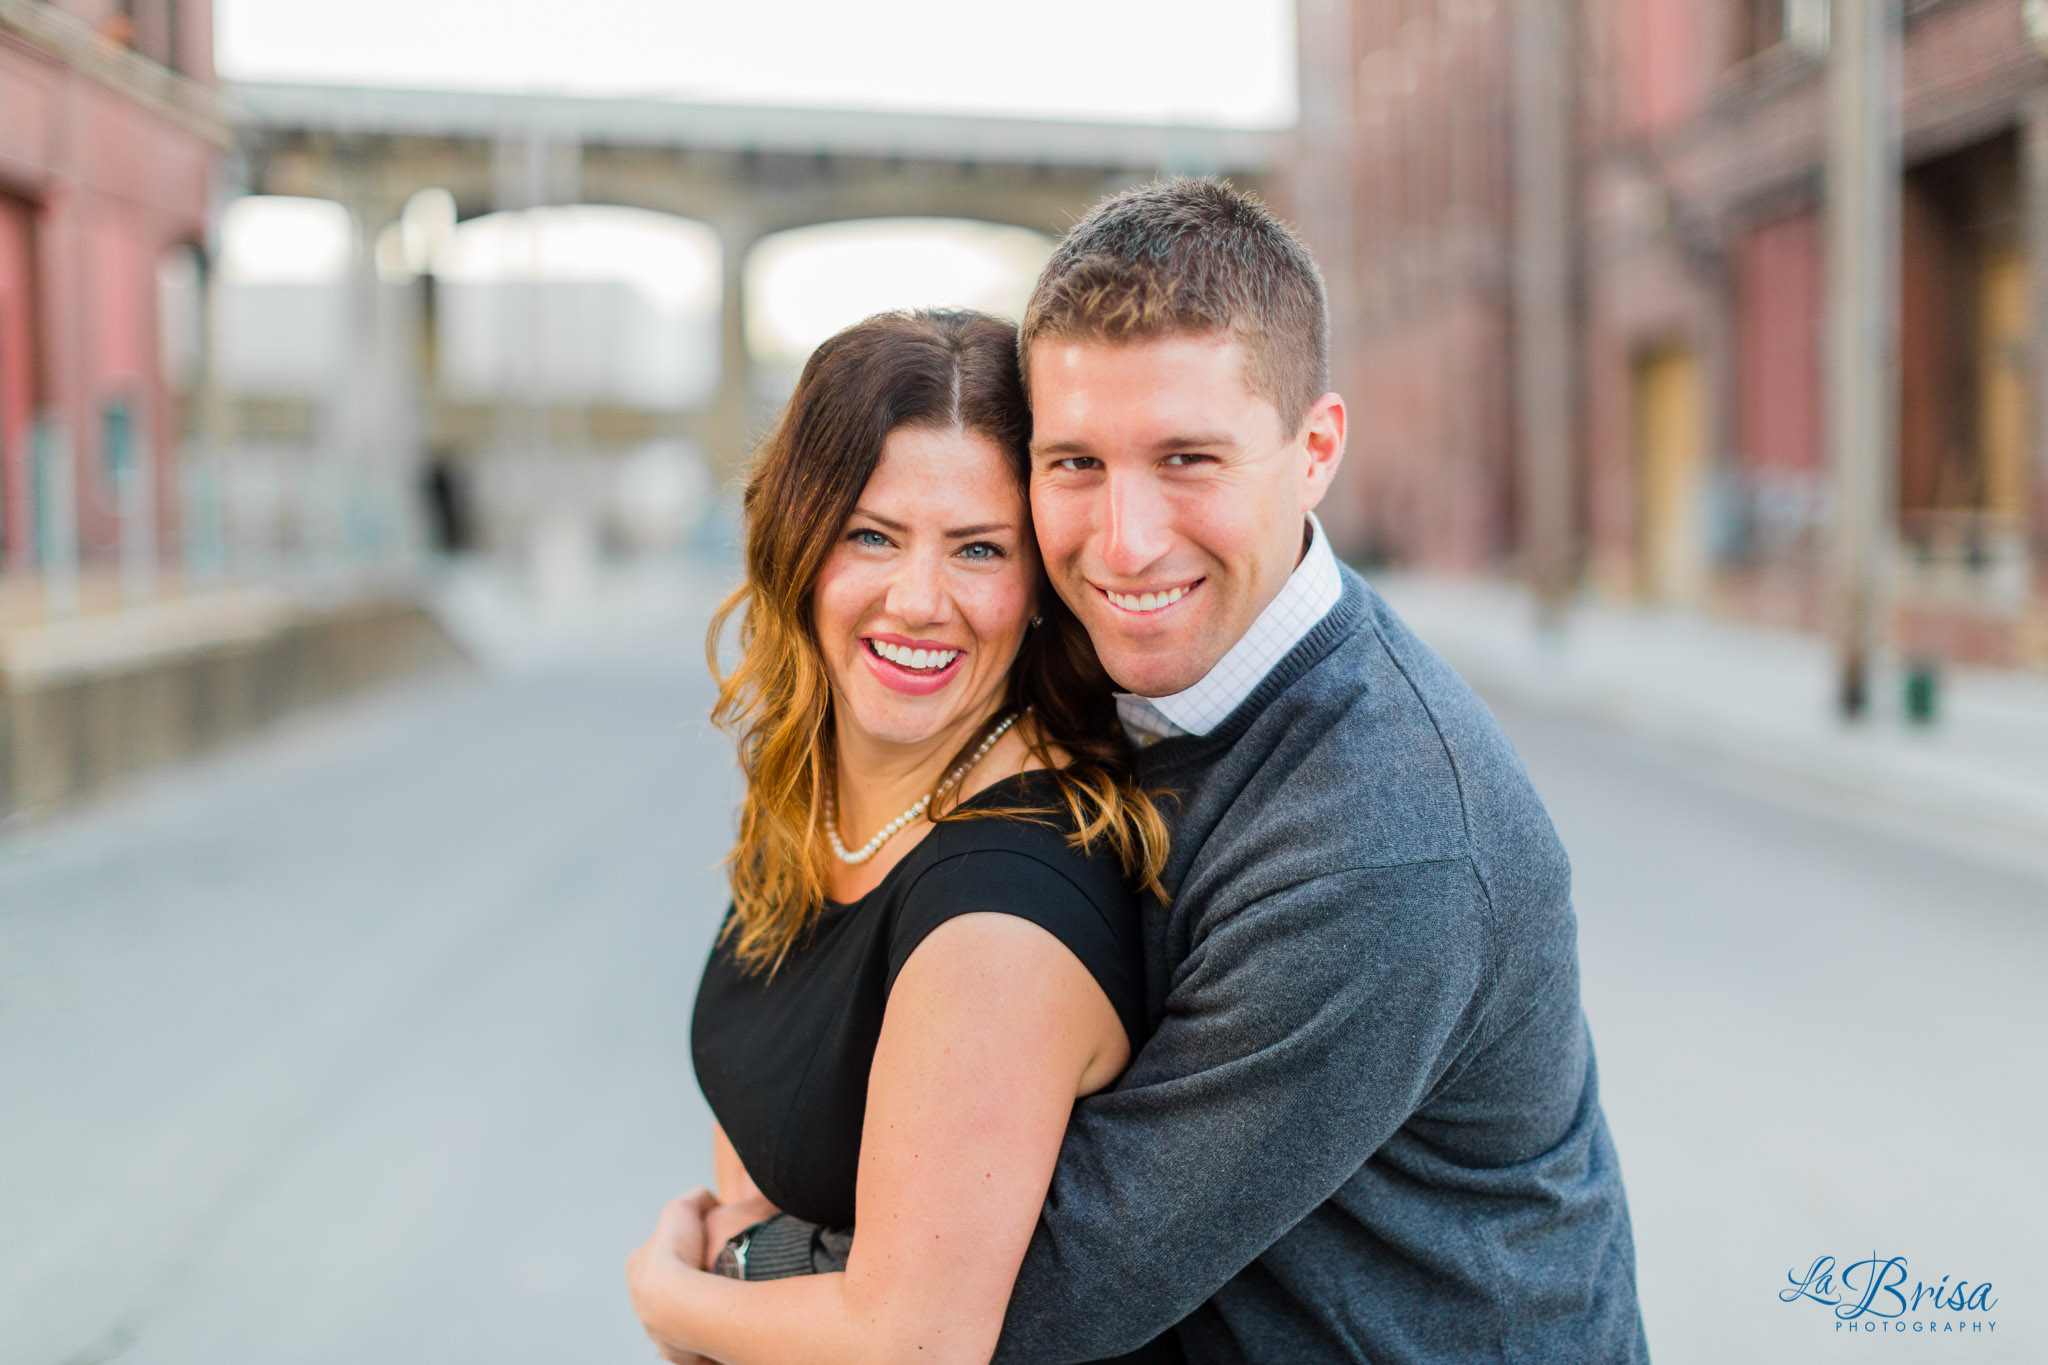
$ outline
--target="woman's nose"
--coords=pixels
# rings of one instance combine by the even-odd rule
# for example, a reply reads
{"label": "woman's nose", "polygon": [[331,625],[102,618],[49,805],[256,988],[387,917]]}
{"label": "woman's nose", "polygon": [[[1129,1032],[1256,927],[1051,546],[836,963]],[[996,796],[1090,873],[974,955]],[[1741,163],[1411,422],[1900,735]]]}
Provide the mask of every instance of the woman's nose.
{"label": "woman's nose", "polygon": [[936,623],[946,615],[949,599],[945,589],[942,566],[934,555],[918,553],[904,556],[886,594],[885,605],[889,612],[907,625]]}

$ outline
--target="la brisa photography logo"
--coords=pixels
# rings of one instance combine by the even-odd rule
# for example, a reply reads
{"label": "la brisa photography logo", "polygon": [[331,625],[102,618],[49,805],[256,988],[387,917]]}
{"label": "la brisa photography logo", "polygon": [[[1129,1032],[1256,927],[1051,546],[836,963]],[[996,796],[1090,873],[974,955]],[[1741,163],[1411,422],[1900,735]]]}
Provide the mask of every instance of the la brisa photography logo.
{"label": "la brisa photography logo", "polygon": [[1992,1313],[1998,1302],[1992,1281],[1942,1275],[1937,1281],[1913,1275],[1905,1255],[1882,1256],[1875,1252],[1864,1258],[1841,1265],[1834,1256],[1818,1256],[1802,1271],[1795,1267],[1786,1274],[1787,1287],[1778,1291],[1780,1301],[1788,1304],[1811,1303],[1829,1310],[1837,1333],[1908,1333],[1924,1335],[1992,1335],[1997,1325]]}

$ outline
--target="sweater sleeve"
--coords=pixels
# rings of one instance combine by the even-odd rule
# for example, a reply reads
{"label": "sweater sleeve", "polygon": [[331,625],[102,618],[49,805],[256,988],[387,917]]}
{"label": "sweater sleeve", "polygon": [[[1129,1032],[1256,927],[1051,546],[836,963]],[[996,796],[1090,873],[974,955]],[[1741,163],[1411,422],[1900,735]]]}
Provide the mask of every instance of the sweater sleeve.
{"label": "sweater sleeve", "polygon": [[1463,858],[1337,872],[1276,891],[1203,924],[1169,991],[1161,1023],[1117,1088],[1082,1101],[1065,1138],[1048,1199],[1019,1275],[995,1361],[1079,1362],[1117,1355],[1147,1342],[1191,1312],[1344,1184],[1414,1111],[1443,1073],[1458,1036],[1468,1031],[1487,969],[1490,936],[1487,892]]}

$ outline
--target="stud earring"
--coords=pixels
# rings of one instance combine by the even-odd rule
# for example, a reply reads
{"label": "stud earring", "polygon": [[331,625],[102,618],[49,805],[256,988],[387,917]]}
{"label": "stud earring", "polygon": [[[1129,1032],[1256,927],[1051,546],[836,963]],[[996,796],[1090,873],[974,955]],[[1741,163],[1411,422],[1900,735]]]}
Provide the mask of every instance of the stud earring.
{"label": "stud earring", "polygon": [[1035,627],[1042,625],[1043,621],[1042,615],[1034,615],[1030,621],[1030,626]]}

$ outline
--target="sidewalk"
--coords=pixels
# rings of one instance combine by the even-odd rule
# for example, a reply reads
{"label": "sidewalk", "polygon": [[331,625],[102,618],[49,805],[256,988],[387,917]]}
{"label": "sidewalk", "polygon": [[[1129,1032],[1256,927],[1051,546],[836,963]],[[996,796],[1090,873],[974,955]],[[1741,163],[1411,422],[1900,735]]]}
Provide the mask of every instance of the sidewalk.
{"label": "sidewalk", "polygon": [[2033,867],[2048,866],[2048,676],[1952,668],[1943,673],[1938,720],[1926,727],[1906,722],[1896,680],[1879,698],[1875,714],[1858,726],[1842,722],[1833,711],[1833,666],[1829,644],[1821,637],[1723,621],[1684,612],[1577,603],[1556,637],[1539,636],[1528,593],[1504,582],[1390,574],[1373,576],[1373,584],[1410,625],[1485,695],[1605,724],[1692,756],[1729,763],[1844,813],[1873,817],[1914,832],[1933,833]]}

